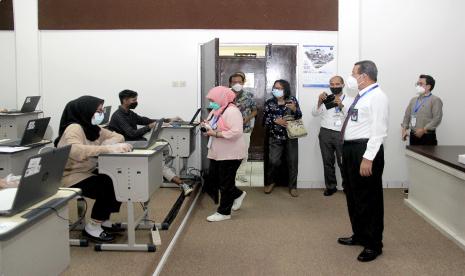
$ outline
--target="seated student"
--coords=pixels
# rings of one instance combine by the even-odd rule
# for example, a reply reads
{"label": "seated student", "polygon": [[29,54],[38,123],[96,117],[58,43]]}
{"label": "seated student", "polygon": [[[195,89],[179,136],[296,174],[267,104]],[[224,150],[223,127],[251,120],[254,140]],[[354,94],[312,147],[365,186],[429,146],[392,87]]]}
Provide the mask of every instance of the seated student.
{"label": "seated student", "polygon": [[[109,129],[123,135],[127,141],[140,140],[145,140],[144,135],[156,126],[156,120],[155,120],[140,116],[131,110],[136,108],[138,104],[137,99],[138,95],[137,92],[129,90],[122,90],[119,94],[121,104],[116,112],[114,112],[109,123]],[[193,188],[186,184],[177,176],[174,173],[169,167],[163,166],[163,175],[167,180],[180,186],[181,187],[186,197],[193,191]],[[138,129],[137,125],[143,125],[144,127]]]}
{"label": "seated student", "polygon": [[110,218],[111,213],[119,212],[121,203],[116,200],[113,184],[111,178],[106,175],[98,173],[97,166],[97,156],[102,153],[118,153],[127,152],[132,150],[132,146],[128,144],[124,143],[124,137],[121,135],[98,126],[103,119],[103,100],[92,96],[83,96],[68,103],[65,107],[61,117],[59,129],[59,135],[54,142],[55,146],[60,147],[68,145],[72,145],[71,151],[67,162],[62,180],[62,184],[67,187],[80,188],[83,196],[95,199],[91,214],[91,219],[86,225],[83,231],[83,235],[90,239],[100,242],[111,242],[116,238],[109,232],[120,230],[113,227]]}

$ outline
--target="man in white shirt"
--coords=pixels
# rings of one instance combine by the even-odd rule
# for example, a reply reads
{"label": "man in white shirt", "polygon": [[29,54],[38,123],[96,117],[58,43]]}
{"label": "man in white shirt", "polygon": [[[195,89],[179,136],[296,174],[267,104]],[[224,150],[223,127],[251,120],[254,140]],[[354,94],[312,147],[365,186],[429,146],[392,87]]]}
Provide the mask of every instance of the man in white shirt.
{"label": "man in white shirt", "polygon": [[[330,196],[337,191],[337,183],[335,171],[335,156],[338,165],[342,173],[342,141],[340,132],[348,110],[354,99],[343,93],[344,81],[341,76],[333,76],[329,82],[331,94],[329,96],[326,92],[320,93],[317,105],[313,107],[312,116],[321,116],[321,126],[318,138],[323,161],[325,184],[326,188],[324,192],[324,196]],[[344,181],[342,184],[344,189]]]}
{"label": "man in white shirt", "polygon": [[377,83],[377,67],[372,61],[360,61],[355,64],[350,77],[346,81],[348,88],[357,88],[359,92],[349,109],[348,113],[341,130],[341,135],[344,140],[343,145],[343,176],[345,185],[348,209],[353,233],[352,237],[339,238],[338,243],[345,245],[359,245],[364,246],[364,250],[360,253],[357,259],[362,262],[372,261],[382,253],[382,241],[384,209],[383,199],[382,178],[384,166],[384,159],[383,140],[387,137],[388,123],[388,99]]}

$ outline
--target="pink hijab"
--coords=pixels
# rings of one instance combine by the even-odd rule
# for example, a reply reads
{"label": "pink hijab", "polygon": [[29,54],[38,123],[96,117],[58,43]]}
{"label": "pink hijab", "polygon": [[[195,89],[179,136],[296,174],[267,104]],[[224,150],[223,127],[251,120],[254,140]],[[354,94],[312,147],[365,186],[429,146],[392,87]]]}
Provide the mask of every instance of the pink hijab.
{"label": "pink hijab", "polygon": [[[233,102],[235,98],[237,96],[236,95],[230,88],[222,86],[218,86],[213,88],[208,92],[206,98],[220,105],[220,109],[212,111],[213,115],[217,117],[225,110],[229,103],[234,103]],[[218,129],[221,131],[228,130],[229,128],[224,120],[220,117],[218,121]]]}

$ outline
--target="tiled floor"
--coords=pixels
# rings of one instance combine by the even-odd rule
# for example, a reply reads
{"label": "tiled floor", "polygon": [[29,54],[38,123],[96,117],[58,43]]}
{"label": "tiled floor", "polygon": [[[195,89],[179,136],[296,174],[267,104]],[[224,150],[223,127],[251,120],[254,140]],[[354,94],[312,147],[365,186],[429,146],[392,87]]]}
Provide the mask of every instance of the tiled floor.
{"label": "tiled floor", "polygon": [[248,182],[244,182],[236,180],[236,185],[244,187],[244,186],[253,187],[263,187],[264,185],[264,175],[263,162],[261,161],[250,161],[246,163],[245,168],[245,176]]}

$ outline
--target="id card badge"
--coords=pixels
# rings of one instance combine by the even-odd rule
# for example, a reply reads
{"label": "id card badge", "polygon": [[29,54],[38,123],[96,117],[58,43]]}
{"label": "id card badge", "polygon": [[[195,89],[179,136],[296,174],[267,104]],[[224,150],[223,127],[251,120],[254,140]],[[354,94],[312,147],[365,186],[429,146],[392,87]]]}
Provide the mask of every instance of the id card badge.
{"label": "id card badge", "polygon": [[351,121],[357,122],[358,120],[358,109],[353,109],[350,115],[351,119]]}
{"label": "id card badge", "polygon": [[207,144],[207,148],[210,149],[211,147],[212,141],[212,137],[209,137],[208,143]]}
{"label": "id card badge", "polygon": [[335,128],[336,127],[340,127],[342,124],[342,123],[341,119],[337,119],[334,123]]}
{"label": "id card badge", "polygon": [[411,122],[410,120],[411,124],[411,126],[413,129],[416,125],[416,116],[414,115],[411,116]]}

